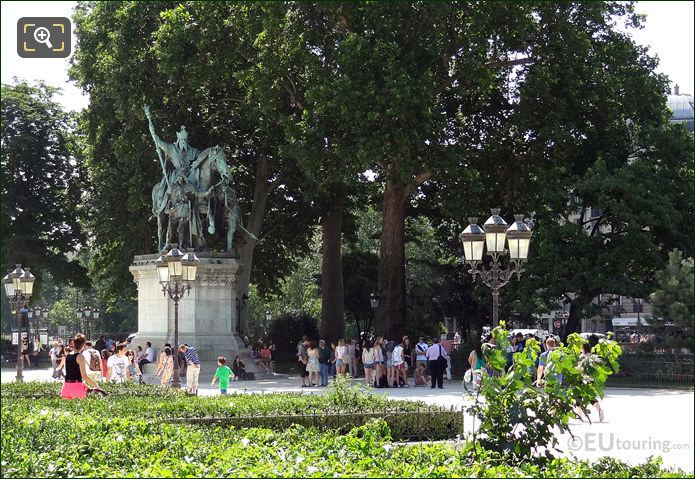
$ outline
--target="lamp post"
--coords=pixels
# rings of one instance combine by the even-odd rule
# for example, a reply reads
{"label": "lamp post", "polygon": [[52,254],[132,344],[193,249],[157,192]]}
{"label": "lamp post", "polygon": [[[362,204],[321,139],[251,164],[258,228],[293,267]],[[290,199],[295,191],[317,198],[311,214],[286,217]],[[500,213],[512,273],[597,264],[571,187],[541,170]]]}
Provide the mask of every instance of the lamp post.
{"label": "lamp post", "polygon": [[83,311],[79,306],[76,310],[76,317],[75,330],[74,334],[76,334],[79,332],[80,328],[81,319],[83,318]]}
{"label": "lamp post", "polygon": [[185,255],[180,251],[177,244],[172,244],[172,248],[165,256],[161,255],[156,261],[158,276],[164,296],[174,300],[174,352],[175,356],[173,374],[172,387],[177,389],[181,387],[178,355],[179,340],[178,337],[178,308],[179,302],[183,295],[190,293],[191,285],[195,280],[199,260],[191,248]]}
{"label": "lamp post", "polygon": [[271,323],[269,322],[272,321],[272,312],[269,310],[268,309],[265,313],[265,316],[267,323]]}
{"label": "lamp post", "polygon": [[[376,310],[378,309],[380,301],[380,296],[377,292],[373,292],[370,296],[370,303],[373,311],[372,324],[375,320],[376,316]],[[371,325],[370,323],[370,327],[366,328],[367,332],[371,329]]]}
{"label": "lamp post", "polygon": [[[482,279],[483,283],[492,289],[493,297],[493,328],[499,325],[499,289],[508,283],[508,282],[515,273],[519,279],[524,270],[522,266],[528,255],[530,241],[532,234],[531,228],[523,221],[523,215],[515,215],[515,221],[510,227],[499,215],[500,209],[492,209],[492,214],[484,224],[482,228],[478,226],[476,218],[469,218],[469,225],[460,236],[463,244],[465,260],[471,267],[471,271],[474,281],[479,275]],[[507,269],[502,269],[500,258],[506,253],[505,242],[509,245],[510,265]],[[492,257],[492,264],[490,269],[485,269],[482,264],[483,250],[487,248],[487,254]]]}
{"label": "lamp post", "polygon": [[20,382],[23,381],[23,358],[21,353],[22,343],[22,339],[21,318],[23,310],[28,312],[27,308],[27,304],[33,292],[33,288],[35,277],[30,273],[28,267],[26,270],[22,269],[21,264],[16,264],[16,270],[8,270],[8,274],[3,279],[6,294],[12,308],[17,313],[18,331],[18,352],[16,370],[16,380]]}

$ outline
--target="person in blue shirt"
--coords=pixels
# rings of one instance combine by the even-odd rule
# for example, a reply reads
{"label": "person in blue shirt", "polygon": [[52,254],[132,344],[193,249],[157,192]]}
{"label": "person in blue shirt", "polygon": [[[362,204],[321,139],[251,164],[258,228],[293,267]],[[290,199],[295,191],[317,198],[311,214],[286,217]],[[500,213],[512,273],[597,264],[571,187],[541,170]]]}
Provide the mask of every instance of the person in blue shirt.
{"label": "person in blue shirt", "polygon": [[[555,339],[549,336],[545,343],[546,347],[546,351],[540,354],[537,372],[537,385],[540,386],[544,383],[544,373],[547,367],[550,362],[550,356],[557,347],[557,343]],[[555,377],[561,385],[563,378],[562,374],[556,374]],[[547,380],[547,373],[546,378]]]}
{"label": "person in blue shirt", "polygon": [[186,382],[187,390],[189,394],[197,395],[198,385],[198,380],[200,372],[200,362],[196,348],[183,344],[179,348],[179,350],[184,356],[187,365],[186,372]]}

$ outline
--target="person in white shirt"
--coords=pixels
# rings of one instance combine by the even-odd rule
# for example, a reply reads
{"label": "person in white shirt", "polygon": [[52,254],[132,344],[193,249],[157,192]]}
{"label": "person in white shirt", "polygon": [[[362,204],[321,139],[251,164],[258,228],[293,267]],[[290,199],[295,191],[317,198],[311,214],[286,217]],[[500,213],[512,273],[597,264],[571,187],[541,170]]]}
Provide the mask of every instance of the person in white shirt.
{"label": "person in white shirt", "polygon": [[404,358],[404,342],[402,339],[394,349],[392,355],[392,363],[395,370],[395,380],[394,387],[399,387],[399,378],[402,377],[404,382],[404,387],[408,387],[407,369]]}
{"label": "person in white shirt", "polygon": [[373,343],[371,340],[367,339],[364,344],[362,351],[362,360],[365,372],[365,382],[368,386],[372,384],[372,374],[374,370],[375,366],[375,351]]}
{"label": "person in white shirt", "polygon": [[426,353],[428,349],[428,344],[424,341],[424,337],[420,337],[418,342],[415,347],[416,353],[416,368],[420,363],[426,366],[427,362]]}
{"label": "person in white shirt", "polygon": [[53,369],[55,370],[57,365],[57,357],[60,350],[60,345],[58,341],[54,340],[52,344],[52,348],[49,351],[50,358]]}
{"label": "person in white shirt", "polygon": [[446,360],[448,355],[446,351],[439,343],[439,339],[435,338],[432,345],[427,349],[426,356],[430,370],[431,378],[431,388],[433,389],[436,387],[443,389],[443,376],[446,366],[446,362],[442,363],[439,358]]}
{"label": "person in white shirt", "polygon": [[125,382],[129,379],[129,374],[128,370],[129,362],[126,356],[126,344],[118,344],[116,347],[116,354],[109,357],[107,361],[107,381],[116,382],[120,383]]}
{"label": "person in white shirt", "polygon": [[102,380],[101,369],[101,354],[93,348],[91,341],[86,341],[84,348],[81,354],[85,357],[86,373],[95,383]]}
{"label": "person in white shirt", "polygon": [[336,373],[339,375],[344,375],[348,364],[348,347],[346,346],[344,338],[340,338],[337,345],[335,349],[335,355]]}
{"label": "person in white shirt", "polygon": [[137,362],[142,373],[144,373],[144,365],[150,363],[154,362],[154,351],[152,347],[152,343],[148,341],[146,343],[147,347],[143,356],[145,356]]}

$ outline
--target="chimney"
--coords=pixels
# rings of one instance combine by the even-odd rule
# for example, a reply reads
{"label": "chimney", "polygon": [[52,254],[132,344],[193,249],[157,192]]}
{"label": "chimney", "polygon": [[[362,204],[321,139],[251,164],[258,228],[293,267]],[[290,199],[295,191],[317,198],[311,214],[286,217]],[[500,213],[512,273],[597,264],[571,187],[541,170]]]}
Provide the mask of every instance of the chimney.
{"label": "chimney", "polygon": [[679,85],[677,84],[675,84],[673,90],[673,95],[680,95],[679,90]]}

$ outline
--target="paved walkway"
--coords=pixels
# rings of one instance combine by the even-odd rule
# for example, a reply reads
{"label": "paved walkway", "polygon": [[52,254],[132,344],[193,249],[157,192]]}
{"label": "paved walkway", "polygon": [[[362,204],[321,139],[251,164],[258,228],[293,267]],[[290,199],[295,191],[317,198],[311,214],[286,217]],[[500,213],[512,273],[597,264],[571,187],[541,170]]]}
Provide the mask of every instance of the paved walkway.
{"label": "paved walkway", "polygon": [[[633,464],[643,462],[650,456],[662,456],[665,465],[679,467],[691,473],[694,469],[694,438],[693,391],[644,389],[627,389],[607,388],[603,404],[606,413],[604,422],[600,424],[594,410],[590,419],[595,423],[589,424],[574,420],[569,424],[576,438],[572,439],[568,434],[558,434],[560,447],[566,455],[573,454],[581,458],[594,459],[608,454]],[[384,394],[394,398],[423,401],[430,404],[461,407],[466,401],[460,381],[445,384],[443,390],[426,388],[374,389],[374,394]],[[324,394],[325,389],[319,387],[303,388],[298,377],[268,377],[252,381],[234,382],[230,388],[234,391],[246,393],[301,392],[307,394]],[[217,394],[217,389],[210,387],[212,372],[211,368],[201,372],[199,394],[204,396]],[[49,369],[25,371],[25,380],[51,380]],[[2,368],[1,383],[14,381],[15,369]],[[149,372],[145,377],[147,382],[156,382]],[[466,418],[467,429],[472,423],[472,418]],[[363,379],[353,381],[364,383]]]}

